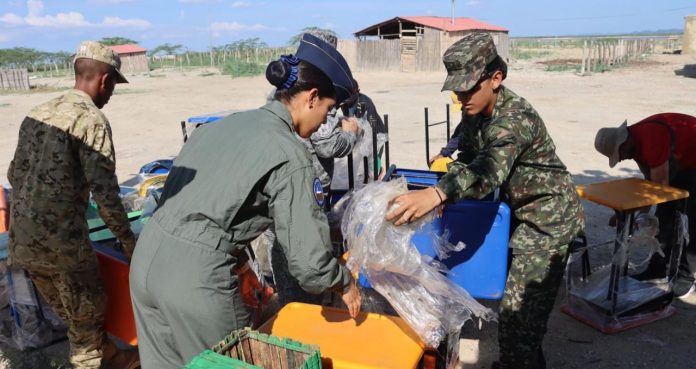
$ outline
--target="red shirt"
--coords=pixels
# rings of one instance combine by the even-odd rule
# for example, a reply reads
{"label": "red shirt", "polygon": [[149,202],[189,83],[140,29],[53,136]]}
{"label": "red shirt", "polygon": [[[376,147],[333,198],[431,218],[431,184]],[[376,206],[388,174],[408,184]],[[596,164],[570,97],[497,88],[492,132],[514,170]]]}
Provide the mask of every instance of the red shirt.
{"label": "red shirt", "polygon": [[661,113],[649,117],[628,127],[629,132],[635,143],[634,159],[639,165],[654,168],[664,163],[669,159],[672,137],[667,126],[671,127],[674,133],[675,145],[674,153],[680,169],[696,169],[696,117],[675,113]]}

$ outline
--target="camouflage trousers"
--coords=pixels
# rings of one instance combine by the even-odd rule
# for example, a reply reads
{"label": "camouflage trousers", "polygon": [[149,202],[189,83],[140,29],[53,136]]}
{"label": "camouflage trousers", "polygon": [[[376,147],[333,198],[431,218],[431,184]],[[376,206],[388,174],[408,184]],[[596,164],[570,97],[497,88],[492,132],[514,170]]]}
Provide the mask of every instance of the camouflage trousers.
{"label": "camouflage trousers", "polygon": [[554,305],[558,289],[562,280],[568,256],[568,245],[563,245],[554,250],[545,250],[529,253],[513,254],[504,295],[500,308],[498,332],[499,340],[501,368],[525,368],[534,369],[545,368],[545,362],[542,351],[542,342],[547,329],[547,322]]}
{"label": "camouflage trousers", "polygon": [[106,341],[106,336],[103,328],[105,304],[106,297],[97,266],[79,271],[63,272],[27,269],[35,286],[41,295],[68,327],[68,337],[70,345],[70,361],[75,369],[86,369],[99,368],[102,361],[102,348]]}

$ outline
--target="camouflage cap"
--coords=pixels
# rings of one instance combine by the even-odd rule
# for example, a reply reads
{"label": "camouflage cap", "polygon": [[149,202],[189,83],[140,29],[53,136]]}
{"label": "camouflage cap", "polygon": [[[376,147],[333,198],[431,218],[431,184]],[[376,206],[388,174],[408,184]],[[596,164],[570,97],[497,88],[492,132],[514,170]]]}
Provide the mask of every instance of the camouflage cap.
{"label": "camouflage cap", "polygon": [[120,72],[121,62],[119,55],[110,48],[100,43],[93,41],[84,41],[79,46],[74,57],[74,61],[84,58],[96,60],[111,65],[115,70],[118,77],[115,83],[128,83],[128,82],[124,75]]}
{"label": "camouflage cap", "polygon": [[442,91],[449,90],[457,92],[467,91],[476,86],[482,75],[486,66],[496,58],[497,54],[496,47],[490,34],[481,32],[473,32],[466,35],[447,49],[443,56],[443,61],[448,73]]}

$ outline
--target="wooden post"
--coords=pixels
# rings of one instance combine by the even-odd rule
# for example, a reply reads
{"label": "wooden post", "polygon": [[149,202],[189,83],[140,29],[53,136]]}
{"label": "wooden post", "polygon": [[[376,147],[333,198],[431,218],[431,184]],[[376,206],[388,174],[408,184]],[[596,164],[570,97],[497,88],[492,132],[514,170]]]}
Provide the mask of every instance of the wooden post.
{"label": "wooden post", "polygon": [[586,58],[587,44],[587,40],[584,40],[583,43],[582,59],[580,75],[585,75],[586,69],[586,62],[587,56]]}

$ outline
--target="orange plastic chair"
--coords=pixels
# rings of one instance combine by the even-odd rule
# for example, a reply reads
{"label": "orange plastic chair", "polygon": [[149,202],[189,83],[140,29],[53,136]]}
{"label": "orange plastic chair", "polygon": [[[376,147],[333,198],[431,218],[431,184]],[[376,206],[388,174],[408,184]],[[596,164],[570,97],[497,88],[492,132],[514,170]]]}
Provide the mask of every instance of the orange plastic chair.
{"label": "orange plastic chair", "polygon": [[0,233],[8,231],[9,225],[9,216],[8,205],[7,201],[5,197],[5,193],[4,189],[0,187]]}
{"label": "orange plastic chair", "polygon": [[118,338],[123,342],[132,346],[136,346],[138,341],[136,332],[134,315],[131,302],[129,283],[129,265],[125,256],[98,244],[93,244],[95,249],[100,268],[100,272],[107,296],[107,305],[104,320],[105,330],[109,333]]}

